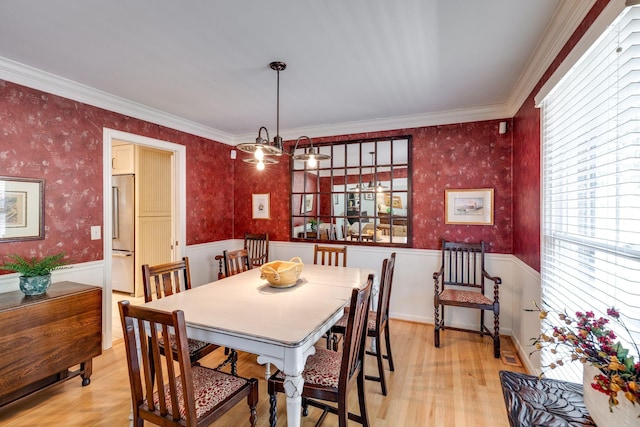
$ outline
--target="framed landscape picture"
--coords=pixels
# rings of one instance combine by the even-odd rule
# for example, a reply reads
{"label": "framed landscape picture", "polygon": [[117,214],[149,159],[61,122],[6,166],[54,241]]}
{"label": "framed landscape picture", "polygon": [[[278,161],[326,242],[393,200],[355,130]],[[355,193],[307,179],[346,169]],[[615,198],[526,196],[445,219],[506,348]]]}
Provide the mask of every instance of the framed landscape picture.
{"label": "framed landscape picture", "polygon": [[0,242],[32,240],[44,239],[44,180],[13,177],[0,177]]}
{"label": "framed landscape picture", "polygon": [[452,224],[483,225],[492,225],[494,221],[493,212],[493,202],[494,190],[491,188],[483,189],[445,189],[445,224]]}

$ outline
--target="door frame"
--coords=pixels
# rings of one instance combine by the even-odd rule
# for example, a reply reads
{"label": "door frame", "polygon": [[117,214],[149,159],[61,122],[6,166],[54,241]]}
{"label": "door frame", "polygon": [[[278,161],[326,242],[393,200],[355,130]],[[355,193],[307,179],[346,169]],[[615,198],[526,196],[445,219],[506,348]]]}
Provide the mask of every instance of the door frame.
{"label": "door frame", "polygon": [[175,259],[180,259],[185,256],[186,248],[186,146],[104,127],[103,132],[103,248],[104,267],[103,282],[102,311],[103,349],[106,350],[112,346],[112,285],[111,281],[112,261],[112,240],[107,237],[112,235],[111,215],[113,202],[111,189],[112,185],[111,177],[112,175],[111,152],[113,140],[118,140],[171,152],[173,153],[174,182],[173,231],[176,240],[173,252]]}

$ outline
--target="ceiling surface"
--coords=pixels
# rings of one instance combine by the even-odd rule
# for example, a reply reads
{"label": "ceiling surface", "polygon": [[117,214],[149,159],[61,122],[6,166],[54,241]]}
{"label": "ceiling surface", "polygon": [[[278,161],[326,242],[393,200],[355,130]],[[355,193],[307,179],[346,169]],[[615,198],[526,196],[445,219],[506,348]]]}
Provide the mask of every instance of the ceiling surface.
{"label": "ceiling surface", "polygon": [[531,58],[544,57],[550,30],[571,32],[562,19],[591,2],[579,0],[328,0],[212,1],[138,0],[80,1],[0,0],[0,78],[43,89],[140,118],[158,117],[154,121],[173,120],[198,130],[194,132],[228,143],[253,141],[260,126],[267,126],[272,137],[276,134],[277,73],[268,67],[273,60],[284,61],[288,67],[280,73],[280,133],[316,136],[358,131],[512,117],[530,88],[523,87],[532,68],[542,67]]}

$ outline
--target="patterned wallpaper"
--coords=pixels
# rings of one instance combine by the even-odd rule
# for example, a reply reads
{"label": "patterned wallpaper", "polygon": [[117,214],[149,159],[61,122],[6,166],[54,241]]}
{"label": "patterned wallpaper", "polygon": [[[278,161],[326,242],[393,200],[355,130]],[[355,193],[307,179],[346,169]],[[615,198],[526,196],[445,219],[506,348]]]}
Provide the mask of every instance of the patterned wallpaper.
{"label": "patterned wallpaper", "polygon": [[[8,82],[0,80],[0,175],[45,179],[45,239],[39,241],[0,243],[0,256],[11,252],[32,257],[65,250],[71,262],[84,262],[103,259],[101,240],[90,241],[90,225],[103,225],[102,204],[102,128],[106,127],[184,145],[187,149],[187,245],[242,237],[245,232],[269,232],[272,240],[288,240],[290,231],[289,164],[286,158],[260,172],[240,159],[230,160],[230,146]],[[318,142],[412,134],[413,200],[413,248],[438,249],[440,238],[471,241],[484,240],[489,243],[489,252],[513,253],[533,268],[540,270],[540,157],[539,111],[534,107],[532,97],[607,4],[608,0],[597,0],[593,8],[510,123],[509,133],[498,135],[498,120],[322,138]],[[444,224],[444,189],[448,189],[494,187],[495,222],[492,226],[448,225]],[[251,215],[251,193],[269,193],[271,197],[271,218],[267,220],[252,220]]]}
{"label": "patterned wallpaper", "polygon": [[[365,138],[379,138],[402,135],[413,135],[413,148],[411,158],[413,173],[412,199],[413,203],[413,248],[436,249],[440,247],[440,239],[473,241],[486,240],[491,252],[512,253],[512,200],[511,133],[498,135],[498,121],[481,122],[351,135],[317,138],[317,142],[342,141]],[[235,238],[241,238],[244,232],[269,232],[272,240],[288,240],[290,232],[289,217],[289,163],[285,157],[276,165],[268,165],[262,173],[239,159],[245,154],[240,153],[237,165],[235,184],[238,198],[236,203]],[[493,226],[467,225],[444,225],[444,192],[445,188],[494,188],[495,200],[495,221]],[[271,220],[251,220],[251,193],[267,193],[271,193]],[[242,203],[249,201],[248,205]]]}
{"label": "patterned wallpaper", "polygon": [[233,218],[233,164],[229,160],[231,148],[225,145],[29,88],[0,80],[0,175],[45,179],[45,239],[36,241],[0,243],[0,256],[15,252],[28,257],[64,251],[71,262],[76,263],[103,259],[102,240],[90,240],[90,225],[103,226],[102,186],[103,126],[187,146],[187,245],[230,238]]}

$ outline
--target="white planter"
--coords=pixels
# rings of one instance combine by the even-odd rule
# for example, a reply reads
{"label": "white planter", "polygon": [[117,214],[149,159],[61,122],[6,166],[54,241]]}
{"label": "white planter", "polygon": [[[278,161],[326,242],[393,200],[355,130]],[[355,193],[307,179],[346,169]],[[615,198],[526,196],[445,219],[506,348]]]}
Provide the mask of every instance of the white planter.
{"label": "white planter", "polygon": [[589,364],[585,364],[583,372],[584,398],[585,405],[588,410],[591,417],[598,427],[636,427],[640,426],[640,405],[635,406],[624,397],[623,393],[618,393],[617,397],[620,404],[613,407],[611,412],[609,407],[608,396],[594,389],[591,385],[594,376],[598,374],[598,369]]}

